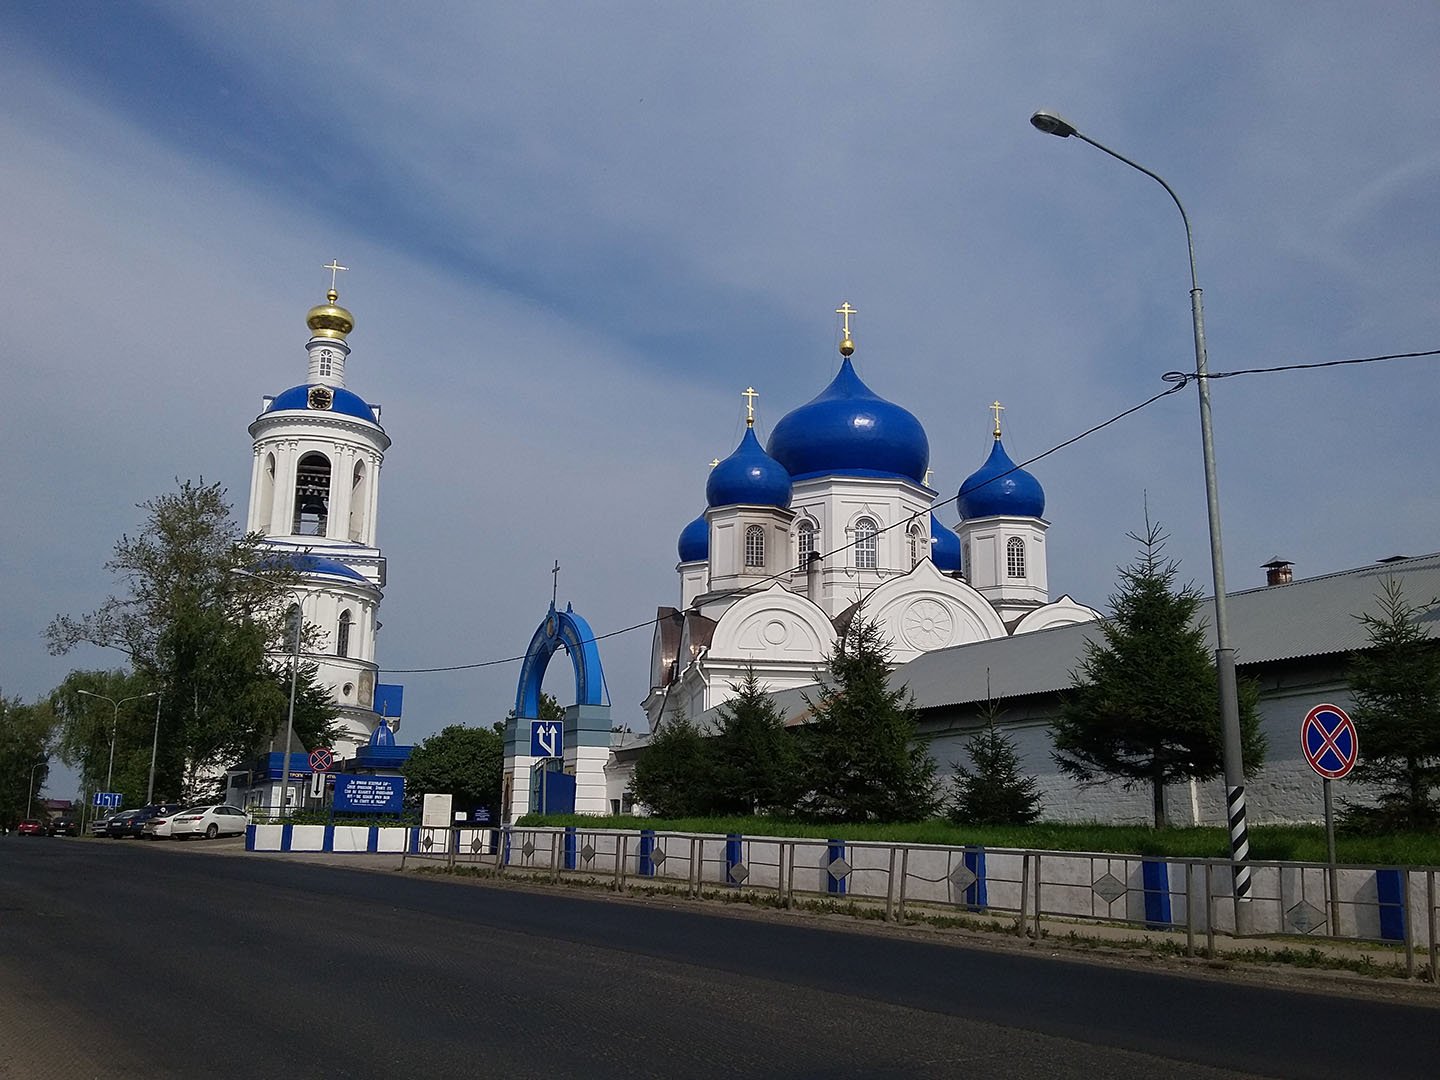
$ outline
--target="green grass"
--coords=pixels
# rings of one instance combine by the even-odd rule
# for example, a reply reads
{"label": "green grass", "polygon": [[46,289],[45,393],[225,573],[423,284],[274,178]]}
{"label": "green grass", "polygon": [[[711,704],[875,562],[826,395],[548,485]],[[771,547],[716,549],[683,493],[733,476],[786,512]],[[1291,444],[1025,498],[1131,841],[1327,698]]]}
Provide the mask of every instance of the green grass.
{"label": "green grass", "polygon": [[[661,820],[630,817],[587,817],[575,815],[526,816],[521,825],[572,825],[594,829],[653,829],[678,832],[786,836],[1037,850],[1084,851],[1195,858],[1227,858],[1228,838],[1221,828],[1176,828],[1157,830],[1141,826],[1042,823],[1031,826],[957,826],[941,820],[894,824],[860,823],[849,824],[815,823],[783,818],[745,817]],[[1440,831],[1408,831],[1379,836],[1340,836],[1337,840],[1337,858],[1340,863],[1399,866],[1440,866]],[[1325,862],[1326,854],[1324,828],[1318,826],[1263,826],[1250,829],[1252,858],[1263,861]]]}

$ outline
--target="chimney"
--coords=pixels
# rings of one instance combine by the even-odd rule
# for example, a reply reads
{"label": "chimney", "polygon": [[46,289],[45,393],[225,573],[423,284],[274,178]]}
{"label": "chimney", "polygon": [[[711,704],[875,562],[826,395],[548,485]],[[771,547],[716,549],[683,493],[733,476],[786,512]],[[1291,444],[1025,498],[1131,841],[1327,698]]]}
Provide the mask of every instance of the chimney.
{"label": "chimney", "polygon": [[817,605],[821,605],[821,578],[822,560],[820,554],[812,551],[808,557],[806,566],[807,588],[807,593],[810,600]]}
{"label": "chimney", "polygon": [[1293,579],[1292,568],[1292,563],[1276,555],[1262,567],[1266,570],[1266,586],[1272,586],[1283,585],[1291,583]]}

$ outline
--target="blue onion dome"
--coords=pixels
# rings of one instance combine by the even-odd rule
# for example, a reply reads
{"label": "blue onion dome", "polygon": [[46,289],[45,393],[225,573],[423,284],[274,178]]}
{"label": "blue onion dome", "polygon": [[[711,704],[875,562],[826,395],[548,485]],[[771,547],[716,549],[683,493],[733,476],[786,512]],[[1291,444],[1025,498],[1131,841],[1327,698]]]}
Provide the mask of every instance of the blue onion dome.
{"label": "blue onion dome", "polygon": [[712,507],[739,505],[756,505],[789,508],[792,493],[790,475],[782,465],[764,451],[758,442],[752,426],[747,424],[746,432],[736,450],[711,470],[706,487],[707,506]]}
{"label": "blue onion dome", "polygon": [[931,559],[937,569],[946,573],[961,572],[961,545],[958,535],[951,529],[941,524],[938,518],[932,512],[931,523],[931,535],[933,542],[931,546]]}
{"label": "blue onion dome", "polygon": [[289,410],[330,412],[364,420],[375,425],[379,424],[372,407],[356,394],[342,387],[319,384],[310,385],[306,384],[289,388],[273,398],[264,412],[268,413]]}
{"label": "blue onion dome", "polygon": [[918,419],[907,410],[876,395],[860,379],[843,347],[844,358],[836,377],[818,396],[784,416],[772,431],[768,447],[770,455],[787,469],[793,479],[832,475],[906,478],[922,484],[929,460],[928,439]]}
{"label": "blue onion dome", "polygon": [[962,519],[974,519],[996,516],[1043,517],[1045,498],[1041,485],[1031,473],[1017,467],[1007,454],[997,430],[990,455],[983,466],[964,481],[959,491],[957,505]]}
{"label": "blue onion dome", "polygon": [[395,747],[395,737],[388,724],[388,720],[382,716],[377,727],[370,737],[368,745],[372,747]]}
{"label": "blue onion dome", "polygon": [[678,545],[679,562],[708,561],[709,549],[709,525],[703,513],[685,527],[680,535]]}

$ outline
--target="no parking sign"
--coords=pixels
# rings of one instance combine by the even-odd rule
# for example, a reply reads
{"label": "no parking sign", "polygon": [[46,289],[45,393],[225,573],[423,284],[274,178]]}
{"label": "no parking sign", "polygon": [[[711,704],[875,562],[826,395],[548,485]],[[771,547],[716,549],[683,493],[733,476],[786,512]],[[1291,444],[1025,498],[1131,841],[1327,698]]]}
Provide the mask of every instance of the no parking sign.
{"label": "no parking sign", "polygon": [[1320,704],[1311,709],[1306,715],[1301,728],[1302,749],[1308,763],[1314,771],[1326,780],[1343,779],[1354,767],[1358,759],[1358,737],[1353,721],[1343,709],[1331,704]]}

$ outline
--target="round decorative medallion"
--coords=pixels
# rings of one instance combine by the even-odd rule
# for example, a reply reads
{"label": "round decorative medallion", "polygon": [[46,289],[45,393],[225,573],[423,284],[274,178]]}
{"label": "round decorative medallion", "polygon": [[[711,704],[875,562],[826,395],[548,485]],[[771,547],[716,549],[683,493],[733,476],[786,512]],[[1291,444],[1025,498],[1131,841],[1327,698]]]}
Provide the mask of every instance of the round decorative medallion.
{"label": "round decorative medallion", "polygon": [[912,647],[922,651],[926,651],[942,647],[951,643],[954,626],[952,615],[944,605],[934,599],[922,598],[911,604],[904,613],[902,619],[902,635]]}
{"label": "round decorative medallion", "polygon": [[789,635],[788,628],[781,620],[773,620],[764,625],[763,636],[770,645],[781,645],[786,641]]}
{"label": "round decorative medallion", "polygon": [[308,404],[311,409],[322,410],[329,410],[333,403],[333,391],[324,385],[311,387],[308,397]]}

